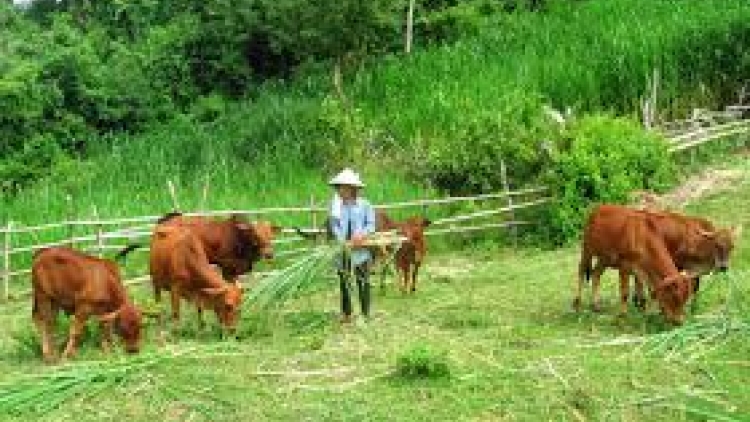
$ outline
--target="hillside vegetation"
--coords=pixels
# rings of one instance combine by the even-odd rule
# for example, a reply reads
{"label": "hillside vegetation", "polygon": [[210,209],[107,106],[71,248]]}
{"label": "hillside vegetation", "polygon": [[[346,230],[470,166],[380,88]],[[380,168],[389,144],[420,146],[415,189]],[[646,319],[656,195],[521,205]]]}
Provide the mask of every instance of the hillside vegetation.
{"label": "hillside vegetation", "polygon": [[[605,192],[586,174],[569,186],[554,187],[559,192],[584,192],[567,208],[548,216],[554,230],[544,236],[559,241],[573,234],[588,201],[623,200],[630,189],[662,189],[674,180],[665,148],[638,127],[639,104],[655,71],[660,76],[659,109],[665,119],[685,114],[694,106],[715,107],[733,100],[749,72],[750,4],[740,0],[674,1],[614,0],[525,2],[501,1],[426,2],[417,8],[416,51],[407,56],[400,52],[405,1],[337,2],[337,6],[320,6],[297,1],[222,1],[169,3],[141,0],[134,2],[37,2],[24,13],[3,4],[0,10],[6,59],[0,74],[0,127],[4,141],[0,169],[3,185],[3,216],[28,222],[59,219],[72,213],[64,196],[83,206],[74,213],[85,216],[95,204],[103,215],[161,213],[172,207],[165,187],[167,179],[177,182],[185,209],[196,207],[207,178],[211,183],[209,207],[308,203],[311,188],[325,196],[321,181],[345,163],[362,167],[377,200],[421,196],[428,192],[471,193],[500,189],[498,161],[506,161],[512,186],[558,182],[576,156],[580,138],[587,136],[589,162],[613,142],[641,146],[600,174],[628,174],[623,163],[634,163],[646,177],[626,178]],[[563,128],[541,110],[547,104],[576,117]],[[341,69],[341,84],[334,86],[332,69]]]}

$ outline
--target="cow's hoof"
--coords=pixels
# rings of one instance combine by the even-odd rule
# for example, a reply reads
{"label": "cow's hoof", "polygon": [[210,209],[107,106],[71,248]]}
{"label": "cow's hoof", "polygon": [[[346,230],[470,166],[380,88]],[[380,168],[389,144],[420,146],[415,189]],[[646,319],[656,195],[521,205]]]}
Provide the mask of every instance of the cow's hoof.
{"label": "cow's hoof", "polygon": [[602,308],[600,304],[596,303],[592,305],[592,311],[596,313],[600,313],[602,312]]}
{"label": "cow's hoof", "polygon": [[572,306],[575,311],[580,311],[581,307],[581,299],[579,298],[575,298],[572,303]]}
{"label": "cow's hoof", "polygon": [[58,363],[60,361],[59,360],[56,356],[52,355],[48,355],[50,356],[44,356],[43,359],[44,363],[48,365],[54,365]]}

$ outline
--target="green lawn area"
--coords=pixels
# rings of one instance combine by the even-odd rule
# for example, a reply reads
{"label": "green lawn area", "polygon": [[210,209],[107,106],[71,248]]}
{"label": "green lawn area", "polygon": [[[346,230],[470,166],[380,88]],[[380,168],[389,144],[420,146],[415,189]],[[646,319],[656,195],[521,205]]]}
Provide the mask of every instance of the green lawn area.
{"label": "green lawn area", "polygon": [[[747,232],[735,251],[731,272],[706,278],[704,288],[685,325],[677,329],[665,325],[655,307],[645,316],[633,307],[625,318],[617,317],[617,289],[613,272],[608,273],[602,286],[604,311],[596,315],[587,308],[579,314],[570,308],[578,255],[577,245],[553,251],[499,247],[436,253],[428,257],[425,273],[415,296],[404,296],[390,283],[382,293],[375,287],[373,321],[342,328],[337,322],[338,292],[335,284],[285,304],[275,311],[263,313],[245,308],[237,340],[220,340],[213,316],[208,317],[210,330],[201,331],[195,327],[195,312],[185,311],[185,327],[165,344],[157,342],[157,328],[150,324],[144,357],[161,357],[148,368],[91,395],[100,384],[92,383],[48,414],[0,415],[3,420],[93,421],[114,419],[134,421],[173,420],[473,420],[522,421],[559,420],[665,421],[746,420],[750,414],[750,368],[749,315],[743,308],[750,285],[750,250]],[[0,383],[12,383],[34,374],[53,371],[42,363],[31,326],[29,302],[4,303],[0,309]],[[705,215],[722,224],[747,221],[750,204],[750,164],[736,160],[726,165],[743,175],[728,191],[706,196],[688,209],[691,214]],[[415,357],[422,353],[427,363],[448,362],[450,377],[409,380],[398,375],[398,360],[404,356]],[[120,352],[105,358],[93,339],[86,341],[75,363],[104,359],[121,362]],[[151,301],[147,287],[134,288],[139,302]]]}

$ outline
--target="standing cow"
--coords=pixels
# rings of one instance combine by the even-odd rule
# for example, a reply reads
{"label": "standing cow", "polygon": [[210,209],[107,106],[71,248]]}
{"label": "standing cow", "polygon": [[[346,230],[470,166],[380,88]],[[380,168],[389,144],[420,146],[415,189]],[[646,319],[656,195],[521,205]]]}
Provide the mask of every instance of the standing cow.
{"label": "standing cow", "polygon": [[156,301],[161,302],[161,293],[164,289],[170,292],[173,322],[178,322],[180,318],[180,302],[183,298],[193,303],[198,307],[200,321],[202,326],[202,309],[208,308],[213,310],[222,326],[232,331],[236,325],[242,300],[242,287],[238,284],[225,282],[221,275],[212,268],[202,242],[195,233],[186,227],[175,225],[161,225],[156,227],[151,242],[149,268]]}
{"label": "standing cow", "polygon": [[[593,212],[591,218],[600,224],[604,221],[611,225],[616,224],[631,216],[637,216],[648,220],[656,233],[664,242],[665,246],[678,269],[695,274],[694,293],[698,293],[699,285],[699,276],[715,270],[724,271],[728,270],[730,256],[734,246],[734,242],[741,232],[741,228],[717,228],[706,219],[687,216],[671,212],[651,210],[639,210],[617,205],[601,205]],[[645,307],[645,296],[642,282],[636,273],[634,302],[640,307]],[[620,274],[621,279],[626,280],[628,274]],[[598,309],[598,302],[594,302],[594,307]],[[623,291],[623,295],[628,293]]]}
{"label": "standing cow", "polygon": [[581,305],[582,286],[585,279],[592,279],[592,292],[594,309],[599,309],[599,296],[600,278],[606,268],[617,268],[620,272],[621,313],[626,313],[629,287],[628,277],[632,272],[648,282],[667,320],[680,324],[684,319],[684,306],[693,291],[694,276],[680,272],[671,255],[663,236],[658,230],[655,223],[647,215],[625,211],[620,206],[602,205],[595,209],[588,220],[585,228],[574,307],[578,309]]}
{"label": "standing cow", "polygon": [[45,360],[50,361],[54,360],[54,344],[52,331],[58,312],[62,310],[69,315],[73,315],[73,320],[70,325],[69,338],[62,357],[67,358],[74,356],[87,319],[91,316],[98,317],[102,328],[102,347],[108,351],[111,341],[111,335],[113,328],[124,341],[127,353],[138,353],[141,338],[142,317],[139,310],[129,299],[122,283],[118,267],[111,261],[87,255],[72,249],[63,247],[55,247],[41,250],[35,254],[32,270],[33,302],[33,319],[42,337],[42,352]]}
{"label": "standing cow", "polygon": [[[223,277],[233,283],[237,283],[239,277],[252,271],[254,265],[262,259],[271,259],[274,253],[273,244],[274,236],[279,232],[280,228],[266,221],[248,222],[238,215],[234,215],[224,221],[197,216],[185,216],[177,212],[172,212],[159,219],[155,231],[160,227],[182,227],[190,230],[201,244],[204,252],[210,264],[218,266],[221,270]],[[121,257],[126,255],[131,251],[144,245],[134,244],[129,246],[117,255]]]}

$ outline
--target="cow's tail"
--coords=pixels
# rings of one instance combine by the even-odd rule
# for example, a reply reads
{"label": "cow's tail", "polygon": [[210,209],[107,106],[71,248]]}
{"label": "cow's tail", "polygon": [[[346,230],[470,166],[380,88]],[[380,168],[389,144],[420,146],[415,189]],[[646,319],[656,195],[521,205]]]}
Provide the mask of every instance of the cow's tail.
{"label": "cow's tail", "polygon": [[143,247],[145,245],[137,243],[133,243],[135,244],[130,244],[125,247],[125,248],[121,250],[115,255],[115,259],[116,261],[120,261],[124,259],[127,255],[135,250]]}
{"label": "cow's tail", "polygon": [[593,258],[585,242],[581,251],[581,256],[579,264],[579,280],[588,282],[591,278],[592,268],[592,264]]}

